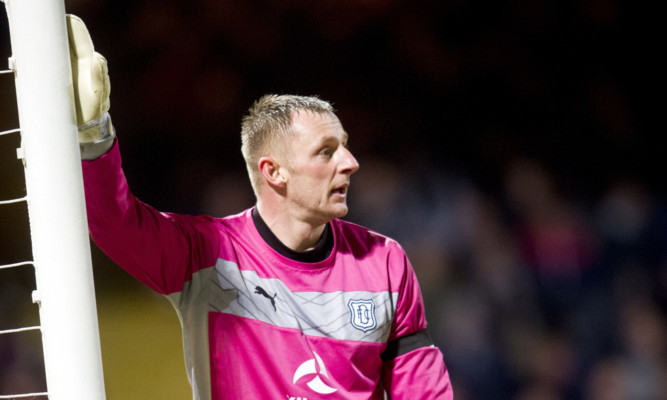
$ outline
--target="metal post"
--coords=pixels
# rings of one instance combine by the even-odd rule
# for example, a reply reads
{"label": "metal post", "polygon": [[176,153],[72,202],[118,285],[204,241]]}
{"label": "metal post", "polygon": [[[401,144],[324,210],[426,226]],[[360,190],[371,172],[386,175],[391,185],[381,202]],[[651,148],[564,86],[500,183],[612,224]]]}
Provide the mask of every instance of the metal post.
{"label": "metal post", "polygon": [[28,206],[37,288],[33,298],[39,304],[48,394],[51,400],[96,400],[105,398],[98,324],[92,270],[73,95],[64,0],[4,0],[8,14],[12,51],[11,63],[16,75],[16,86],[22,143],[21,152],[25,167]]}

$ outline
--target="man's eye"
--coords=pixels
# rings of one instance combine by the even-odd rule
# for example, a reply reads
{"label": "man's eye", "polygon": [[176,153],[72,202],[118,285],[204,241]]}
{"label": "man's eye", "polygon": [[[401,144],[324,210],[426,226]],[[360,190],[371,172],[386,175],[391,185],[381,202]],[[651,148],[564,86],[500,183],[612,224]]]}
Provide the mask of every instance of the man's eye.
{"label": "man's eye", "polygon": [[324,149],[320,150],[319,154],[325,156],[331,156],[333,152],[331,148],[322,148]]}

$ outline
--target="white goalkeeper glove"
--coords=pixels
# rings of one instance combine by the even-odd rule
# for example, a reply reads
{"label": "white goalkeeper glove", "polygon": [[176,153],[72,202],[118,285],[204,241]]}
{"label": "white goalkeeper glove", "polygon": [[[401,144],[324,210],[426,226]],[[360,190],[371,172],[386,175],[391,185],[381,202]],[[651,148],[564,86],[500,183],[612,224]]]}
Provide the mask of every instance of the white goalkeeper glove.
{"label": "white goalkeeper glove", "polygon": [[110,107],[110,83],[106,60],[101,54],[95,52],[92,40],[84,23],[79,17],[72,15],[66,15],[74,90],[74,94],[81,158],[85,160],[95,159],[108,151],[113,144],[113,138],[115,134],[108,111]]}

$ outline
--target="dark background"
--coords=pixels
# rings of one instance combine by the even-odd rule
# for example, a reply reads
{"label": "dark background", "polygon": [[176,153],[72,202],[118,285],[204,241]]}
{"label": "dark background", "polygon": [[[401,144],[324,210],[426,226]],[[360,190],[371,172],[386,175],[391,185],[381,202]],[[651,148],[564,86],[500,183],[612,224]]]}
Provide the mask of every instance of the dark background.
{"label": "dark background", "polygon": [[[352,180],[349,219],[398,239],[406,249],[422,283],[432,335],[444,354],[459,399],[666,399],[667,214],[661,150],[650,117],[656,113],[656,80],[651,12],[635,2],[606,0],[432,1],[380,0],[194,1],[148,0],[82,1],[68,1],[66,8],[86,21],[98,51],[107,57],[112,85],[111,112],[120,141],[126,174],[136,195],[161,210],[222,216],[248,208],[254,202],[240,152],[239,119],[254,100],[266,93],[315,94],[334,103],[362,169]],[[93,246],[107,384],[110,398],[130,398],[114,385],[117,374],[112,358],[128,344],[115,340],[142,323],[109,333],[146,306],[146,314],[161,314],[165,305],[128,278]],[[0,336],[0,392],[42,386],[39,353],[24,355],[16,343]],[[0,206],[0,264],[31,258],[24,205]],[[16,321],[35,320],[34,309],[4,306],[22,301],[35,284],[30,272],[0,271],[0,329],[14,327]],[[22,170],[14,155],[20,139],[3,135],[0,144],[0,200],[23,195]],[[12,75],[1,75],[0,130],[17,128]],[[0,19],[0,54],[11,55],[6,19]],[[156,394],[157,378],[150,377],[130,387]],[[178,338],[166,346],[175,347],[175,364],[182,364]],[[181,367],[172,379],[187,387]],[[178,330],[167,316],[169,336],[178,336]]]}

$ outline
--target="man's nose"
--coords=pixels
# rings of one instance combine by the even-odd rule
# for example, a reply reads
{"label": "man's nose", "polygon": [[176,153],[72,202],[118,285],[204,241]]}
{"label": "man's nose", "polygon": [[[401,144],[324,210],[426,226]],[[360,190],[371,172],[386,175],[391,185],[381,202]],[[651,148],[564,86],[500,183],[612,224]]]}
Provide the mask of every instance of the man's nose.
{"label": "man's nose", "polygon": [[341,172],[347,174],[352,174],[356,172],[359,168],[359,164],[355,157],[354,157],[349,149],[343,147],[343,158],[341,164],[340,163]]}

